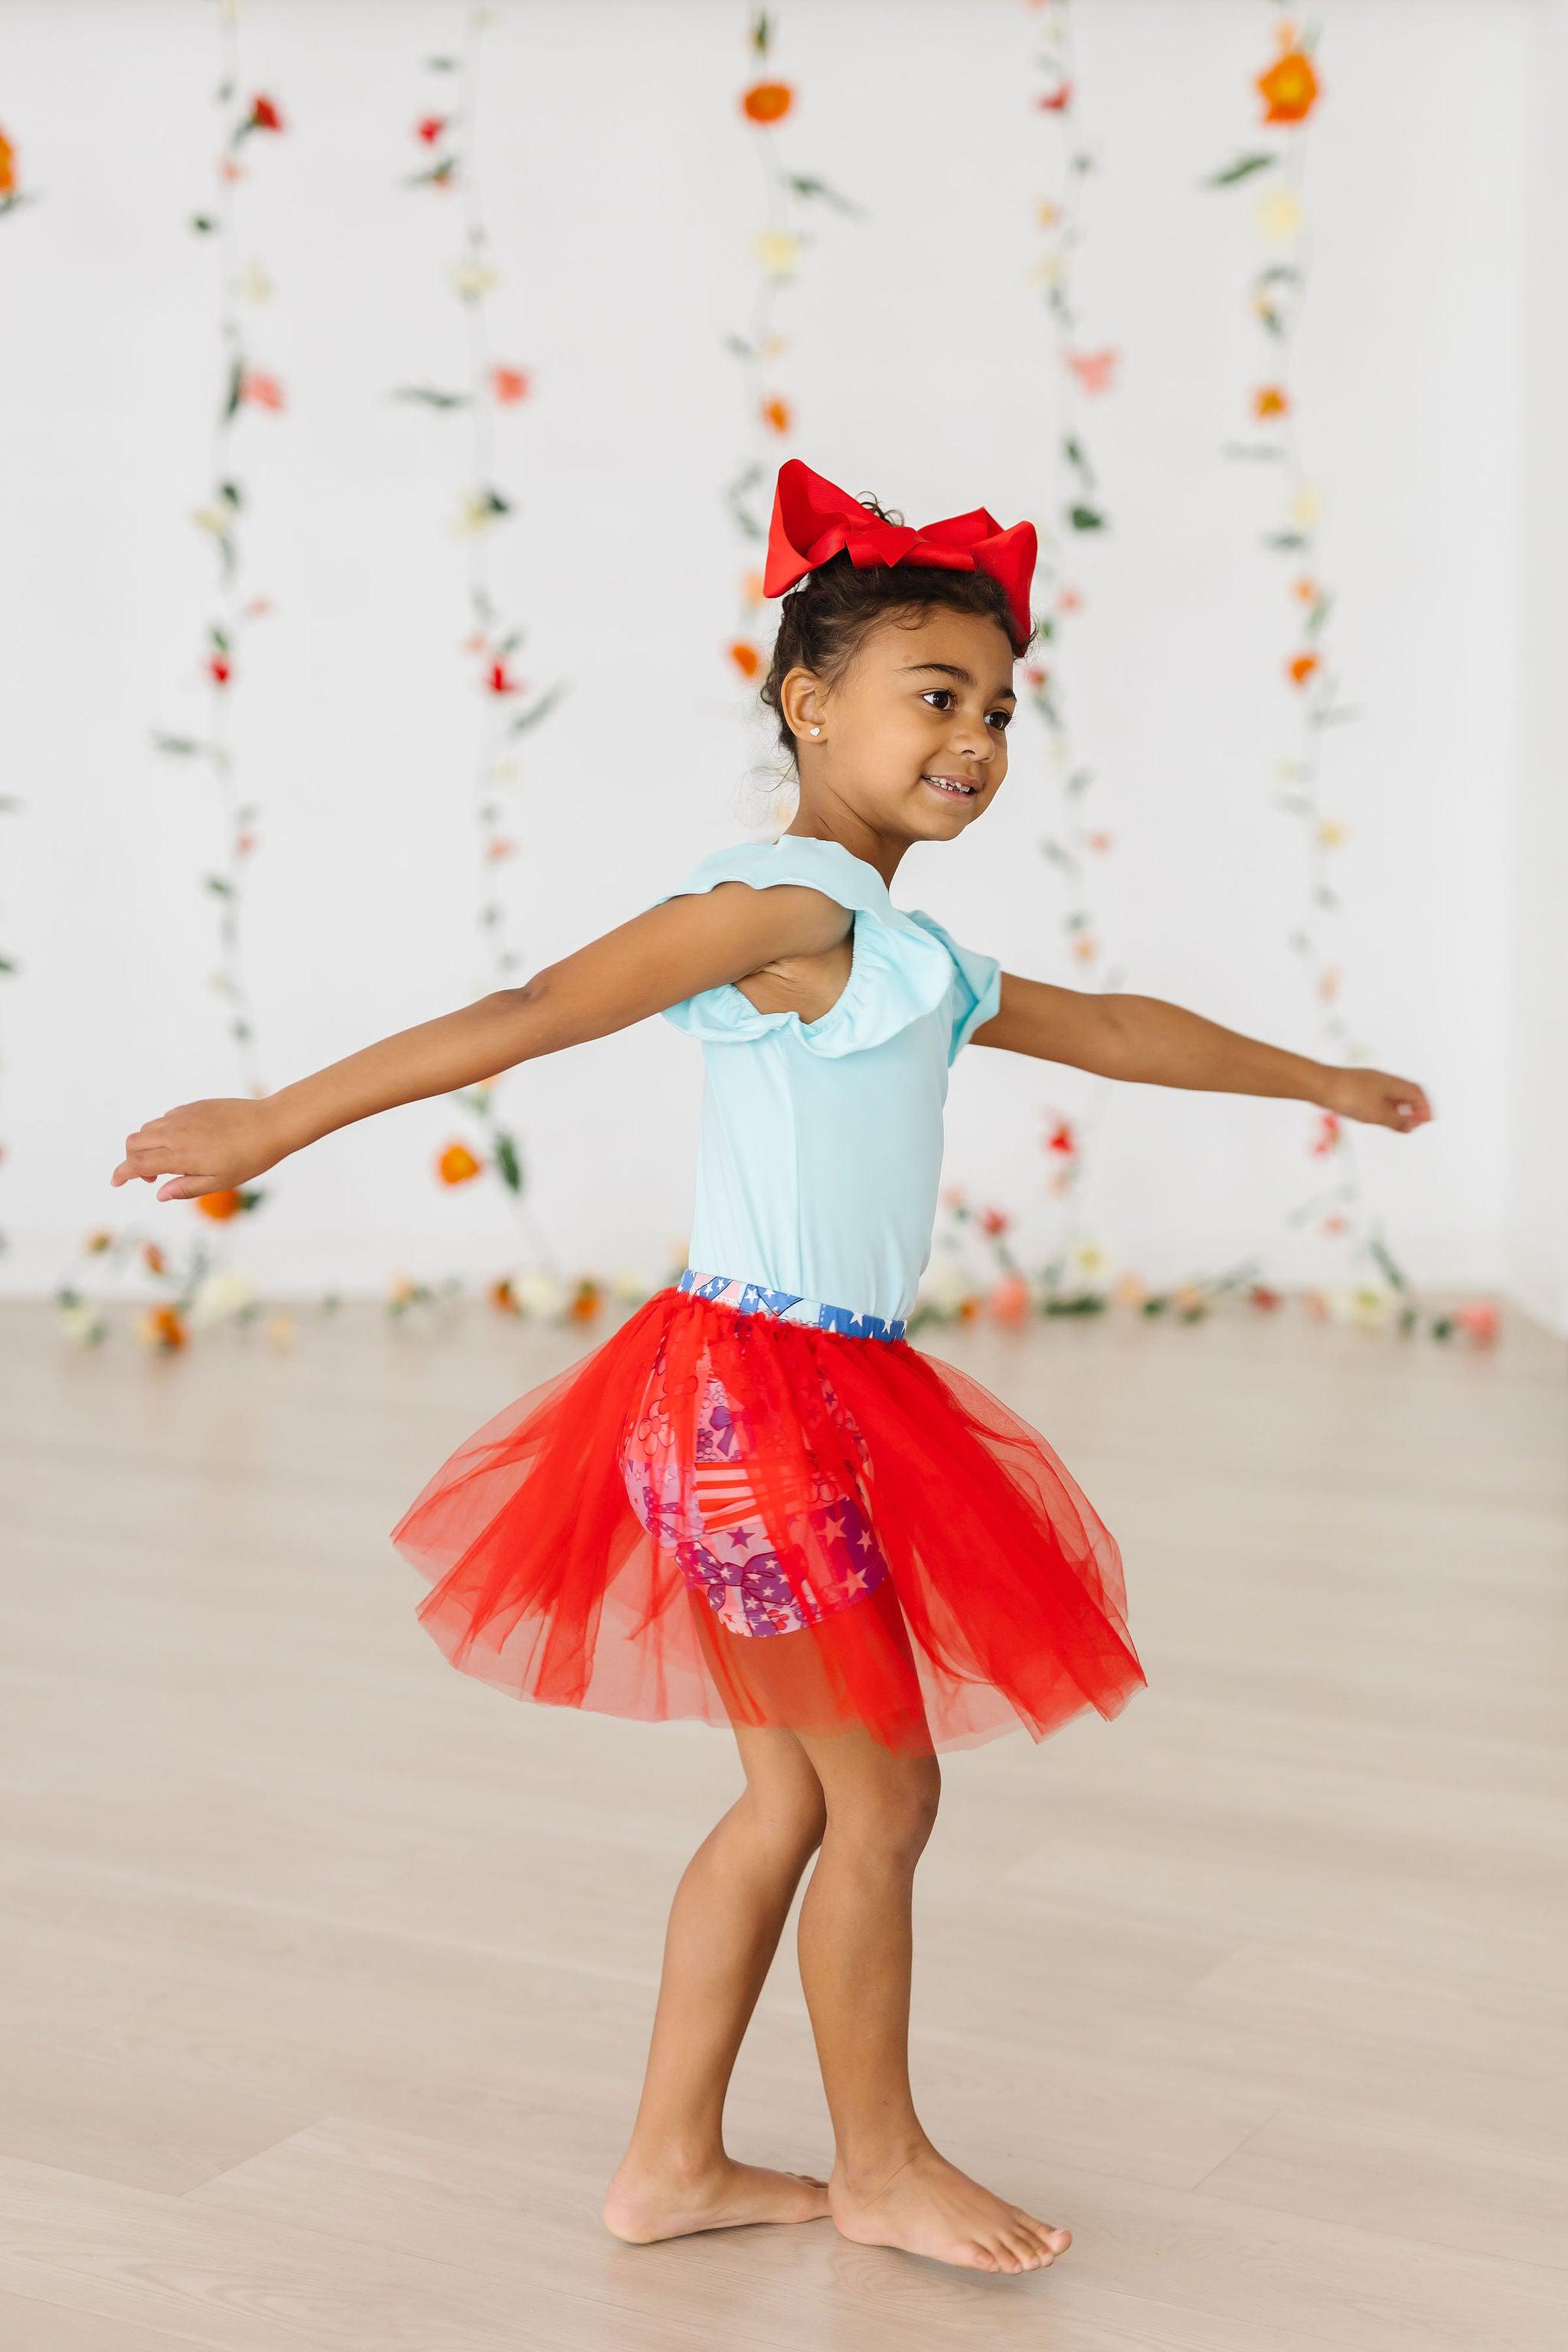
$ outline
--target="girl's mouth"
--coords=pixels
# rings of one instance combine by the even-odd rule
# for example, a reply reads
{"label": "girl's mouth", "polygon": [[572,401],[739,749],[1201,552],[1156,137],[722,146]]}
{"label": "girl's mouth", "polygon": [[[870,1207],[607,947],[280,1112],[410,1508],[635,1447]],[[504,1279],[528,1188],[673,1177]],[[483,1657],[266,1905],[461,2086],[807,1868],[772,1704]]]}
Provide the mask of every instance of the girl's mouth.
{"label": "girl's mouth", "polygon": [[946,796],[962,799],[971,799],[977,796],[981,789],[978,783],[957,776],[928,772],[921,775],[921,780]]}

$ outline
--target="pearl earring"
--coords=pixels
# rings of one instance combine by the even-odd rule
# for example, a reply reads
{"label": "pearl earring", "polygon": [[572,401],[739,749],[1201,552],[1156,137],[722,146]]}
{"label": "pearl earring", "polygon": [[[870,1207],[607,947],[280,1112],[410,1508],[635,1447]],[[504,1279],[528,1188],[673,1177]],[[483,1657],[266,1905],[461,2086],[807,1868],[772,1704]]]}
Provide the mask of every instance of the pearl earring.
{"label": "pearl earring", "polygon": [[814,736],[819,735],[821,731],[820,725],[813,725],[810,730],[811,734]]}

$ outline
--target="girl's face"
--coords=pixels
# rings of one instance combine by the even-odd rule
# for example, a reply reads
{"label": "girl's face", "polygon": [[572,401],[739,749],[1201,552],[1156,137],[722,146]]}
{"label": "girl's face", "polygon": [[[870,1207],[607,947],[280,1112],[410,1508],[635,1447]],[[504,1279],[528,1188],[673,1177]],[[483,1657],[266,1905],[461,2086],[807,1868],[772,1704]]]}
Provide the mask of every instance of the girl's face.
{"label": "girl's face", "polygon": [[886,840],[940,841],[956,837],[989,806],[1007,771],[1006,732],[1016,708],[1011,645],[997,623],[984,616],[935,607],[883,621],[863,638],[847,667],[831,687],[799,667],[782,681],[781,704],[795,738],[803,802],[844,806]]}

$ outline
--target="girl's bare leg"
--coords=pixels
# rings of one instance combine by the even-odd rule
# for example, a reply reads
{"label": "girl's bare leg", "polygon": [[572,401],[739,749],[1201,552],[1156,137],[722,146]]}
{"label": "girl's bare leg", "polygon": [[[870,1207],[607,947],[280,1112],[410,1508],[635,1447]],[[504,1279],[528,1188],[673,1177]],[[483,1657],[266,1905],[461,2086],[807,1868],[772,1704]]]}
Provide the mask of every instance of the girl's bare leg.
{"label": "girl's bare leg", "polygon": [[747,1787],[692,1857],[673,1899],[644,2090],[630,2142],[605,2200],[605,2223],[618,2237],[640,2243],[713,2227],[820,2218],[828,2212],[826,2183],[810,2177],[735,2163],[723,2148],[722,2111],[731,2070],[802,1874],[823,1833],[826,1814],[822,1788],[795,1736],[782,1729],[736,1729]]}
{"label": "girl's bare leg", "polygon": [[895,2246],[963,2266],[1012,2273],[1047,2265],[1071,2242],[1068,2231],[1047,2224],[982,2187],[939,2155],[915,2115],[908,2072],[912,1875],[935,1819],[941,1776],[934,1756],[897,1756],[860,1730],[800,1740],[826,1797],[826,1828],[799,1916],[799,1961],[837,2147],[829,2192],[832,2216],[843,2234],[860,2242]]}

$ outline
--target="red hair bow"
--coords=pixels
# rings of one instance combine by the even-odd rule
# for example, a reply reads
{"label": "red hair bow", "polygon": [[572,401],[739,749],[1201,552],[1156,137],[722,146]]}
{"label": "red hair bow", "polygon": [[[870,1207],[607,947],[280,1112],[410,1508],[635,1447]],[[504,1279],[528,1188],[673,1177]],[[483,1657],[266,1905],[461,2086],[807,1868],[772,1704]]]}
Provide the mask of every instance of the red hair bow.
{"label": "red hair bow", "polygon": [[799,460],[790,458],[781,467],[777,479],[763,581],[764,595],[776,597],[842,550],[857,568],[907,562],[918,566],[986,572],[1003,583],[1019,641],[1030,635],[1029,588],[1037,551],[1036,529],[1026,520],[1004,530],[984,507],[918,529],[885,521]]}

